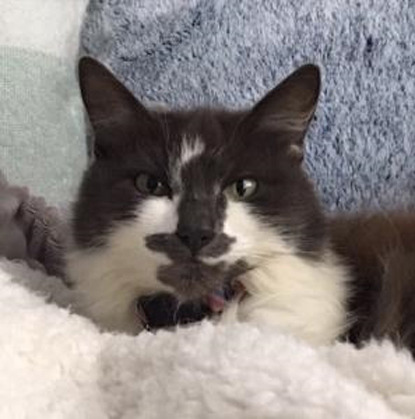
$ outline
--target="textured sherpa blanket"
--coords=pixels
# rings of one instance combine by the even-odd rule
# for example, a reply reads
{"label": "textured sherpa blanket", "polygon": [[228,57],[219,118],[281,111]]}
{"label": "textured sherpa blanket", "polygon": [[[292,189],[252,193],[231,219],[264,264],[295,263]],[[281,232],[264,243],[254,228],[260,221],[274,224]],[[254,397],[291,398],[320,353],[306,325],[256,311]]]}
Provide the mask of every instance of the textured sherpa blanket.
{"label": "textured sherpa blanket", "polygon": [[381,207],[412,206],[415,202],[415,5],[413,0],[385,0],[363,1],[325,0],[303,1],[285,0],[91,0],[83,35],[83,44],[87,52],[108,64],[139,98],[173,105],[218,104],[239,107],[251,104],[296,67],[305,62],[319,63],[323,70],[323,90],[315,121],[309,134],[307,165],[317,184],[327,209],[354,209],[364,207]]}
{"label": "textured sherpa blanket", "polygon": [[[338,344],[332,347],[314,349],[275,330],[244,324],[215,326],[207,322],[174,332],[162,331],[154,335],[147,331],[136,337],[101,333],[89,321],[45,301],[53,299],[63,306],[71,302],[70,292],[59,286],[59,280],[18,264],[2,261],[0,267],[0,418],[20,418],[116,419],[129,418],[232,418],[236,419],[285,418],[307,418],[394,419],[415,417],[415,365],[407,353],[399,352],[389,343],[371,344],[360,351],[347,344]],[[25,287],[34,285],[37,295]]]}

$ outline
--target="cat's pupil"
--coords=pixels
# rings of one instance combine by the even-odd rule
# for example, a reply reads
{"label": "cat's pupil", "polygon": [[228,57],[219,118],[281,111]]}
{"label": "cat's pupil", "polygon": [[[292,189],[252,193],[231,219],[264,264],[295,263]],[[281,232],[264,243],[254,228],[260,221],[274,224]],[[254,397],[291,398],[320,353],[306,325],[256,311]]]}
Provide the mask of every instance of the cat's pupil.
{"label": "cat's pupil", "polygon": [[161,184],[159,180],[152,176],[149,176],[147,181],[147,185],[146,185],[149,192],[152,193],[158,190],[161,186]]}
{"label": "cat's pupil", "polygon": [[158,196],[165,196],[168,192],[168,187],[158,178],[154,176],[147,174],[143,173],[138,175],[135,181],[135,185],[140,193],[147,194]]}
{"label": "cat's pupil", "polygon": [[250,196],[255,192],[257,183],[254,180],[250,179],[241,179],[236,182],[234,186],[236,194],[239,198],[246,198]]}
{"label": "cat's pupil", "polygon": [[247,188],[246,181],[244,180],[239,180],[236,184],[236,190],[238,195],[242,197],[245,195]]}
{"label": "cat's pupil", "polygon": [[256,192],[257,188],[257,182],[252,179],[247,178],[243,179],[240,179],[236,181],[228,187],[226,188],[225,192],[229,199],[239,200],[243,199],[244,200],[252,196]]}

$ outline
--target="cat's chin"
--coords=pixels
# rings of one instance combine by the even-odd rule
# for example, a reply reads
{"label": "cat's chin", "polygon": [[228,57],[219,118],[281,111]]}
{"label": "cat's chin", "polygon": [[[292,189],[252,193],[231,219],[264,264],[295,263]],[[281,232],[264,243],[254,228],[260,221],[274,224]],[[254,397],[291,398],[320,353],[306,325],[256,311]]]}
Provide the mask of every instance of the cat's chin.
{"label": "cat's chin", "polygon": [[174,263],[160,267],[158,273],[158,279],[165,284],[170,286],[174,289],[176,297],[181,301],[198,300],[203,299],[215,292],[224,288],[226,283],[227,276],[224,264],[220,264],[213,266],[207,265],[195,260],[190,260],[184,262]]}
{"label": "cat's chin", "polygon": [[212,302],[222,300],[228,299],[232,293],[233,285],[238,276],[246,272],[248,268],[246,264],[241,262],[231,265],[227,265],[223,261],[213,265],[207,264],[197,260],[191,259],[187,261],[173,263],[160,267],[158,271],[158,279],[165,284],[173,288],[176,296],[180,301],[188,301],[199,300]]}

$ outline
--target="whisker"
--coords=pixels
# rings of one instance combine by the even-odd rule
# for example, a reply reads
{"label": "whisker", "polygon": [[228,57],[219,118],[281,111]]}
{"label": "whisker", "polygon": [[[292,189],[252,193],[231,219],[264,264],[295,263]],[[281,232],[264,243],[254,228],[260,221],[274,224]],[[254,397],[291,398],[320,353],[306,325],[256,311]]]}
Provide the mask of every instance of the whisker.
{"label": "whisker", "polygon": [[183,304],[183,302],[179,300],[178,301],[175,310],[173,314],[173,322],[176,326],[179,322],[178,314],[180,309]]}

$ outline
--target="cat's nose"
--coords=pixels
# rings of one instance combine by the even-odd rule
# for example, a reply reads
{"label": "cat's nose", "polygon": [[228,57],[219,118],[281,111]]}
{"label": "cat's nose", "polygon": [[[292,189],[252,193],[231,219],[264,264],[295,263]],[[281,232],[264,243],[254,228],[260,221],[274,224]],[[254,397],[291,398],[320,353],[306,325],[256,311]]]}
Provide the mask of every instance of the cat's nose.
{"label": "cat's nose", "polygon": [[177,230],[176,234],[184,244],[188,247],[193,255],[197,254],[201,249],[211,242],[215,234],[213,230],[209,229],[183,227],[182,227]]}

